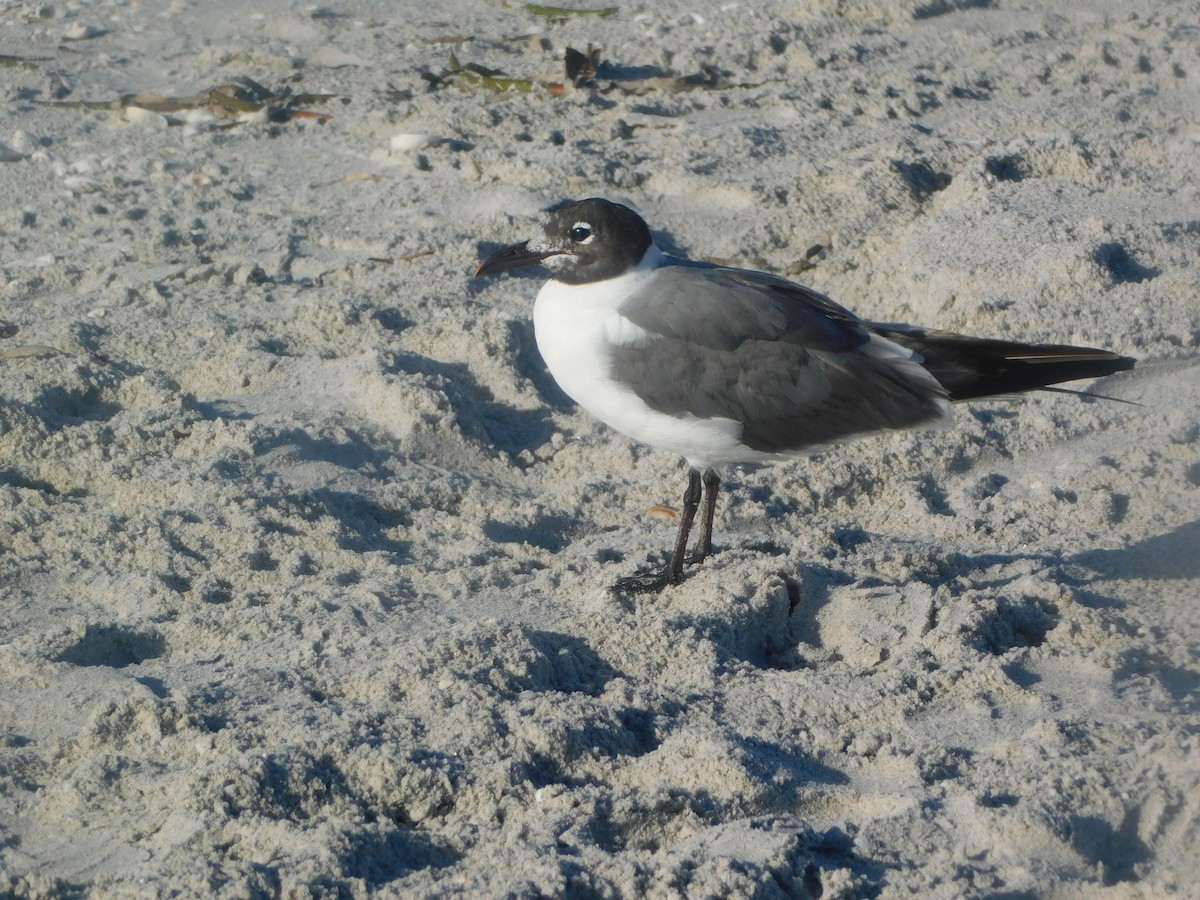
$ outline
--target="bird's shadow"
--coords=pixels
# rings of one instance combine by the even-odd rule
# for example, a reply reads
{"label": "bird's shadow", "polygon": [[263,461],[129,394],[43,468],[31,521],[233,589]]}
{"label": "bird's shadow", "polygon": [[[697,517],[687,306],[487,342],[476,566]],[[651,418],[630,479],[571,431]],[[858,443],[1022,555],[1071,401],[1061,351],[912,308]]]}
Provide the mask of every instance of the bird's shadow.
{"label": "bird's shadow", "polygon": [[549,371],[537,347],[532,320],[522,319],[508,322],[509,333],[515,350],[514,364],[518,373],[532,383],[546,406],[559,411],[566,411],[574,408],[574,402],[559,386]]}
{"label": "bird's shadow", "polygon": [[1200,578],[1200,519],[1179,526],[1170,532],[1148,538],[1123,548],[1090,550],[1073,556],[1070,561],[1089,569],[1106,579],[1185,580]]}
{"label": "bird's shadow", "polygon": [[[541,405],[535,409],[521,409],[495,399],[491,389],[478,381],[465,364],[439,361],[414,353],[405,351],[396,353],[386,373],[417,375],[445,394],[464,436],[489,452],[495,448],[515,457],[525,450],[534,450],[548,442],[555,430],[550,410]],[[533,337],[515,326],[513,332],[519,367],[543,396],[560,404],[569,401],[549,376],[539,356],[535,364],[528,356]]]}

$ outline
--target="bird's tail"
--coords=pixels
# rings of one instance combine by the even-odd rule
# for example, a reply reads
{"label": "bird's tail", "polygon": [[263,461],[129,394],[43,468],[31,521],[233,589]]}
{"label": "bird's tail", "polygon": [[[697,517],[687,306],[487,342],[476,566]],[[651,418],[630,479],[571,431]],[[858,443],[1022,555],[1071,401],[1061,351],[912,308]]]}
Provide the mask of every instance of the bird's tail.
{"label": "bird's tail", "polygon": [[964,400],[1023,392],[1074,380],[1099,377],[1134,368],[1136,359],[1100,349],[1051,344],[1034,344],[970,337],[947,332],[920,330],[906,326],[872,325],[872,330],[893,341],[920,354],[924,358],[923,367],[941,383],[953,400]]}

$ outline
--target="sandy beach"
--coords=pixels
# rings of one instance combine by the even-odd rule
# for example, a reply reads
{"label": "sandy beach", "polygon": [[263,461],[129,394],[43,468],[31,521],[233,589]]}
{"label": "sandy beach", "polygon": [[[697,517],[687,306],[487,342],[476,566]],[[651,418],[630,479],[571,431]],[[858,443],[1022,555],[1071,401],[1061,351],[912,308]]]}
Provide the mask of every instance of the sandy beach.
{"label": "sandy beach", "polygon": [[[443,4],[45,0],[0,8],[0,836],[0,897],[1191,897],[1200,872],[1200,4],[981,0],[620,3],[611,14],[554,15],[514,3],[456,0]],[[711,560],[657,596],[620,597],[616,578],[664,562],[686,476],[682,460],[632,443],[575,407],[547,374],[529,316],[544,273],[473,279],[482,256],[532,233],[551,204],[591,195],[636,207],[668,251],[798,279],[865,317],[998,338],[1101,346],[1139,358],[1137,368],[1061,393],[959,405],[951,429],[875,436],[802,461],[728,472]],[[596,71],[565,71],[568,47]]]}

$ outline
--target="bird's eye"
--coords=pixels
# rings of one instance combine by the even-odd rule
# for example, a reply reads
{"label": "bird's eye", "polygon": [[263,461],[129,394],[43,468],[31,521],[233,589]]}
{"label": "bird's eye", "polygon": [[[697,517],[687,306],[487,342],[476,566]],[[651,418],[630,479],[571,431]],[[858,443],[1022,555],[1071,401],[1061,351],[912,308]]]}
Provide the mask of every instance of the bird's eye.
{"label": "bird's eye", "polygon": [[581,223],[575,225],[569,230],[568,235],[573,242],[582,243],[586,241],[592,234],[592,230],[590,226],[586,224]]}

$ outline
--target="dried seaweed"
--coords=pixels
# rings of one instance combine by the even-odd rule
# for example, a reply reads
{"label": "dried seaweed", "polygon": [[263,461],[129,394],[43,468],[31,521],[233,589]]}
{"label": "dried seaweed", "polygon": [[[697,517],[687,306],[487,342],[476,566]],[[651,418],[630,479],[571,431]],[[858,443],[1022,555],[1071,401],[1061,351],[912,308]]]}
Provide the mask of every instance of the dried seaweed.
{"label": "dried seaweed", "polygon": [[577,88],[586,88],[602,94],[617,91],[627,95],[640,95],[655,91],[677,93],[700,89],[713,90],[741,87],[758,87],[761,83],[741,83],[729,81],[728,72],[711,65],[694,74],[681,76],[645,67],[630,71],[602,63],[599,48],[589,44],[585,53],[569,46],[565,52],[565,70],[568,81]]}
{"label": "dried seaweed", "polygon": [[41,68],[37,63],[52,61],[51,57],[23,57],[15,55],[5,54],[0,54],[0,67],[19,68],[24,68],[34,70]]}
{"label": "dried seaweed", "polygon": [[529,3],[522,7],[529,13],[554,19],[565,19],[571,16],[594,16],[605,18],[614,14],[618,11],[618,7],[612,7],[581,9],[575,9]]}
{"label": "dried seaweed", "polygon": [[56,348],[44,345],[31,344],[10,347],[0,350],[0,360],[12,360],[30,358],[42,358],[66,354]]}
{"label": "dried seaweed", "polygon": [[506,92],[510,91],[529,92],[542,88],[554,93],[561,93],[563,89],[561,84],[530,79],[521,79],[508,77],[498,70],[491,69],[474,63],[462,64],[452,51],[450,58],[450,69],[454,77],[470,85],[481,86],[495,92]]}
{"label": "dried seaweed", "polygon": [[602,63],[600,49],[588,43],[586,52],[570,47],[566,48],[564,59],[565,82],[542,78],[514,78],[499,70],[472,63],[463,63],[451,52],[449,73],[437,74],[425,71],[421,77],[437,90],[447,82],[456,80],[463,84],[481,87],[500,93],[515,91],[528,93],[543,90],[555,96],[567,94],[568,86],[604,94],[615,91],[628,95],[640,95],[655,91],[670,93],[760,86],[763,82],[743,83],[730,81],[728,72],[711,65],[694,74],[681,76],[653,68],[627,69]]}
{"label": "dried seaweed", "polygon": [[331,117],[328,113],[311,111],[302,107],[326,102],[336,96],[332,94],[294,93],[287,87],[275,92],[252,79],[242,77],[190,96],[170,97],[144,92],[125,94],[112,101],[34,101],[41,105],[72,109],[113,109],[136,108],[164,115],[170,124],[178,124],[183,120],[172,120],[172,114],[200,109],[204,109],[221,118],[236,120],[232,124],[261,116],[271,122],[286,122],[298,118],[314,118],[323,123]]}
{"label": "dried seaweed", "polygon": [[459,45],[476,40],[475,36],[465,35],[444,35],[431,38],[420,38],[422,43],[434,45]]}

